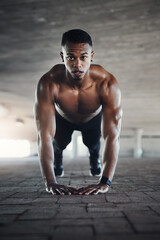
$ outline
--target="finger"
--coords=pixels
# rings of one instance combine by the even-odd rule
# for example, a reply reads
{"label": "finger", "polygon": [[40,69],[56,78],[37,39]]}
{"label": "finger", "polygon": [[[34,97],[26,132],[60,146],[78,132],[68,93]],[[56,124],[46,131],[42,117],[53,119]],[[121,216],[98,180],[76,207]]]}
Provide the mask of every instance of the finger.
{"label": "finger", "polygon": [[74,193],[76,190],[77,192],[77,190],[71,187],[67,187],[67,191],[71,192],[69,193]]}
{"label": "finger", "polygon": [[85,189],[79,192],[80,196],[81,195],[85,194],[88,190],[89,189]]}
{"label": "finger", "polygon": [[79,189],[72,187],[68,186],[66,187],[72,191],[78,190]]}
{"label": "finger", "polygon": [[65,194],[63,189],[61,188],[56,188],[56,192],[57,191],[59,195],[64,195]]}
{"label": "finger", "polygon": [[93,190],[94,188],[94,191],[96,186],[95,185],[93,186],[89,186],[85,188],[84,189],[82,192],[82,194],[85,194]]}
{"label": "finger", "polygon": [[93,188],[92,189],[87,191],[88,192],[83,193],[86,195],[89,195],[93,193],[93,192],[97,189]]}
{"label": "finger", "polygon": [[96,195],[100,193],[100,189],[98,189],[93,192],[91,193],[94,195]]}
{"label": "finger", "polygon": [[68,187],[64,186],[60,188],[62,192],[66,195],[71,195],[71,191]]}
{"label": "finger", "polygon": [[79,190],[79,195],[83,195],[88,189],[84,189],[80,191]]}
{"label": "finger", "polygon": [[58,195],[57,194],[56,190],[52,188],[50,192],[54,195]]}
{"label": "finger", "polygon": [[79,194],[78,190],[76,189],[72,190],[71,189],[71,194],[77,194],[75,195]]}
{"label": "finger", "polygon": [[[88,187],[86,188],[81,192],[83,196],[85,193],[85,195],[89,195],[87,194],[91,191],[93,191],[93,187]],[[94,190],[95,190],[95,189],[94,188]]]}
{"label": "finger", "polygon": [[52,187],[51,191],[53,195],[62,195],[61,192],[62,191],[58,188],[54,187]]}
{"label": "finger", "polygon": [[109,186],[104,186],[106,187],[103,186],[98,189],[98,193],[96,194],[100,193],[104,193],[108,192],[109,188]]}
{"label": "finger", "polygon": [[64,190],[63,188],[63,190],[66,196],[67,195],[71,195],[72,194],[71,191],[70,191],[67,189]]}
{"label": "finger", "polygon": [[67,188],[65,187],[61,187],[60,189],[62,193],[63,191],[63,195],[71,195],[71,191]]}
{"label": "finger", "polygon": [[60,188],[65,194],[70,195],[76,191],[78,191],[74,188],[69,186],[62,185],[59,185]]}
{"label": "finger", "polygon": [[78,192],[79,193],[83,191],[84,189],[84,187],[80,188],[77,190]]}
{"label": "finger", "polygon": [[51,193],[51,188],[50,187],[46,187],[46,191],[49,193]]}
{"label": "finger", "polygon": [[69,187],[68,189],[70,190],[71,194],[79,194],[79,190],[77,188]]}
{"label": "finger", "polygon": [[77,194],[75,195],[79,194],[79,191],[76,189],[69,189],[72,195],[73,194]]}
{"label": "finger", "polygon": [[101,193],[107,193],[109,189],[109,186],[106,187],[101,189]]}

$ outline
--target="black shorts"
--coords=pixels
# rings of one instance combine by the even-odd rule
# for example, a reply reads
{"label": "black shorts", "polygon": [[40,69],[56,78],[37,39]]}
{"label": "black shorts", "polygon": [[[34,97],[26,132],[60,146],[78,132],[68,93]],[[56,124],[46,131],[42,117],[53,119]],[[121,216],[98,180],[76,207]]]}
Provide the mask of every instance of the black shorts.
{"label": "black shorts", "polygon": [[74,130],[80,131],[82,134],[82,138],[83,142],[91,151],[94,150],[98,152],[99,152],[100,145],[101,131],[101,123],[102,111],[101,109],[100,113],[87,122],[86,123],[78,124],[72,123],[63,118],[57,111],[55,112],[56,116],[56,131],[54,139],[54,144],[57,148],[62,150],[66,148],[66,147],[71,141],[71,137]]}

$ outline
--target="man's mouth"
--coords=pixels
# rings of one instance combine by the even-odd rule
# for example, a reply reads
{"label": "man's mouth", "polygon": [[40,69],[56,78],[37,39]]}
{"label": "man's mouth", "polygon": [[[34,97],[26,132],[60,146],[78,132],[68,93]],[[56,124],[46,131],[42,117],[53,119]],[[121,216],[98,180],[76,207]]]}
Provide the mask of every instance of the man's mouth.
{"label": "man's mouth", "polygon": [[83,73],[83,71],[73,71],[72,73],[76,76],[78,77],[82,75]]}

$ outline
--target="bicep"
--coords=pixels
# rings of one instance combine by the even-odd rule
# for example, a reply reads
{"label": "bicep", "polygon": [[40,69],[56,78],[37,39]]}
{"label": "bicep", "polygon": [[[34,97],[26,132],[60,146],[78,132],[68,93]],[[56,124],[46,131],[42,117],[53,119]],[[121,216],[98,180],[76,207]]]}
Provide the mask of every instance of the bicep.
{"label": "bicep", "polygon": [[122,110],[121,106],[118,107],[113,109],[109,108],[107,107],[109,106],[103,106],[102,110],[103,110],[102,130],[104,140],[107,136],[109,136],[114,138],[119,136],[121,127],[122,114]]}
{"label": "bicep", "polygon": [[55,124],[55,109],[54,104],[51,100],[49,94],[50,96],[49,90],[44,87],[43,89],[42,86],[38,86],[37,89],[36,100],[34,108],[35,119],[38,133],[39,138],[40,137],[44,137],[48,135],[49,135],[53,138],[54,137],[56,125]]}
{"label": "bicep", "polygon": [[102,102],[103,117],[103,121],[102,128],[103,136],[105,139],[108,135],[114,138],[118,136],[119,136],[121,127],[122,114],[121,99],[121,92],[120,90],[117,82],[116,79],[113,79],[113,81],[111,81],[110,85],[104,86]]}
{"label": "bicep", "polygon": [[46,135],[47,134],[51,135],[52,139],[54,137],[56,125],[55,124],[55,112],[54,105],[50,105],[45,103],[40,103],[36,102],[35,105],[35,117],[38,133],[41,137]]}

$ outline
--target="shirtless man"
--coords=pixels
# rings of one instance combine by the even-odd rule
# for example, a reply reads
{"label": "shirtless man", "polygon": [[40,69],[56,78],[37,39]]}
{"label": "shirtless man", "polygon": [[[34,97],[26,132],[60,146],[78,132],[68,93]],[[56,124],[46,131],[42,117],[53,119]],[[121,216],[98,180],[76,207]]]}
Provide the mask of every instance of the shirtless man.
{"label": "shirtless man", "polygon": [[[91,194],[106,193],[109,189],[115,171],[118,158],[119,146],[119,138],[121,126],[122,111],[121,106],[121,93],[117,81],[113,75],[108,72],[100,65],[91,64],[94,54],[92,47],[92,40],[88,33],[82,30],[74,29],[63,34],[62,41],[62,50],[60,54],[63,64],[56,65],[40,79],[37,88],[35,108],[35,114],[38,136],[38,147],[41,171],[45,182],[46,191],[56,194],[64,195],[65,194],[83,194],[87,195]],[[83,188],[77,189],[69,186],[57,184],[56,176],[63,176],[62,152],[70,142],[72,134],[75,129],[81,131],[84,144],[88,147],[90,154],[90,169],[91,175],[97,175],[101,174],[101,178],[97,184],[93,184]],[[99,154],[101,131],[101,115],[102,117],[102,133],[104,141],[104,150],[102,158],[103,165],[101,170],[99,159]]]}

